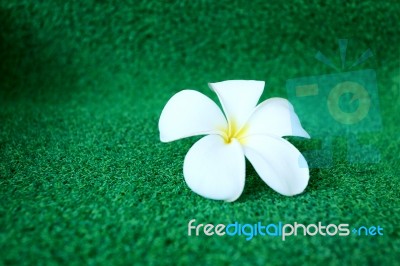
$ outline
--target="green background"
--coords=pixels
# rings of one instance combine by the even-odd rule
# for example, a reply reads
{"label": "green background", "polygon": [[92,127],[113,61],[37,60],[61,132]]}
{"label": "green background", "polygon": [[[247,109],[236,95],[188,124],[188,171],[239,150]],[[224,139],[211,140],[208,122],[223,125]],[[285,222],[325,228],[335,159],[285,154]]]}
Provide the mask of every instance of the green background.
{"label": "green background", "polygon": [[[399,88],[392,81],[399,78],[400,38],[398,24],[400,20],[400,5],[398,1],[351,1],[347,3],[335,1],[296,1],[281,3],[277,1],[176,1],[169,3],[158,1],[17,1],[0,1],[0,263],[6,264],[173,264],[223,265],[308,264],[358,264],[395,265],[400,260],[399,159]],[[350,164],[346,162],[346,138],[335,139],[334,164],[331,168],[311,169],[310,182],[304,194],[294,197],[283,197],[264,184],[249,163],[245,190],[237,202],[231,203],[207,200],[191,192],[184,182],[182,170],[184,156],[197,137],[165,144],[159,141],[158,121],[162,108],[173,94],[183,89],[193,88],[215,99],[206,83],[232,79],[248,79],[265,80],[267,85],[261,100],[274,96],[286,96],[285,85],[287,79],[332,73],[331,69],[313,58],[319,49],[336,63],[341,64],[336,41],[340,38],[349,38],[348,61],[353,61],[366,49],[371,48],[375,56],[357,69],[371,68],[376,70],[383,129],[378,132],[361,135],[361,140],[378,148],[382,156],[379,164]],[[384,236],[289,237],[285,242],[278,237],[257,237],[247,242],[244,236],[228,237],[187,237],[187,222],[195,218],[197,223],[278,223],[348,223],[351,227],[379,225],[384,228]],[[301,152],[316,144],[312,141],[291,138]]]}

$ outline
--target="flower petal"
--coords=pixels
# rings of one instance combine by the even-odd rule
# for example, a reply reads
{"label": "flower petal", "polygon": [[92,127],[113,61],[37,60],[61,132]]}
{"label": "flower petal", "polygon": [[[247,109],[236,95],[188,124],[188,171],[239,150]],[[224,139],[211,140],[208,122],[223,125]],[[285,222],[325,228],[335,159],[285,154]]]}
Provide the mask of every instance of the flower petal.
{"label": "flower petal", "polygon": [[215,83],[209,83],[210,88],[217,94],[221,103],[229,123],[239,129],[243,126],[251,114],[255,107],[263,91],[265,83],[264,81],[242,80],[231,80]]}
{"label": "flower petal", "polygon": [[234,139],[227,145],[220,135],[210,135],[204,137],[194,144],[186,155],[184,163],[184,175],[187,185],[196,193],[204,197],[216,200],[234,201],[240,196],[244,188],[245,178],[245,158],[241,147],[238,141]]}
{"label": "flower petal", "polygon": [[161,114],[159,122],[160,139],[164,142],[167,142],[191,136],[207,134],[223,134],[219,131],[228,126],[225,118],[219,107],[213,101],[203,94],[193,90],[184,90],[174,95],[169,101],[168,101]]}
{"label": "flower petal", "polygon": [[302,155],[294,146],[284,139],[260,135],[253,135],[245,138],[243,143],[245,155],[263,180],[265,182],[273,189],[279,193],[288,196],[296,195],[304,191],[308,183],[309,177],[309,170],[307,162]]}
{"label": "flower petal", "polygon": [[300,121],[291,104],[288,100],[281,98],[270,98],[257,106],[247,123],[248,129],[246,133],[247,136],[258,134],[263,134],[272,135],[280,137],[285,136],[298,136],[308,138],[310,138],[309,134],[302,128]]}

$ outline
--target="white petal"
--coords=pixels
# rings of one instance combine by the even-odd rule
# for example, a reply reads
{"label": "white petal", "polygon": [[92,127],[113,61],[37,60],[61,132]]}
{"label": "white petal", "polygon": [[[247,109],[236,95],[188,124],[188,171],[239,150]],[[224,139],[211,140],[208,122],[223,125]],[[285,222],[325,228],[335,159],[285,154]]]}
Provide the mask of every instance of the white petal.
{"label": "white petal", "polygon": [[227,127],[227,122],[220,108],[210,99],[206,96],[194,90],[184,90],[174,95],[169,101],[168,101],[161,114],[159,122],[160,139],[164,142],[167,142],[191,136],[207,134],[220,134],[220,131]]}
{"label": "white petal", "polygon": [[304,191],[308,183],[309,177],[309,170],[307,162],[298,150],[285,139],[259,135],[255,135],[246,137],[243,142],[245,155],[246,156],[262,179],[273,189],[279,193],[288,196],[296,195]]}
{"label": "white petal", "polygon": [[215,91],[218,96],[225,113],[230,124],[234,124],[237,129],[240,129],[245,123],[253,111],[263,91],[265,83],[264,81],[242,80],[231,80],[215,83],[209,83],[210,88]]}
{"label": "white petal", "polygon": [[270,98],[257,106],[247,123],[248,131],[247,129],[246,135],[264,134],[278,136],[278,137],[287,136],[298,136],[308,138],[310,138],[309,134],[302,128],[300,121],[291,104],[288,100],[281,98]]}
{"label": "white petal", "polygon": [[241,147],[238,141],[234,139],[227,145],[220,135],[210,135],[204,137],[194,144],[186,155],[184,163],[184,174],[185,180],[191,190],[200,195],[207,198],[218,200],[234,201],[240,196],[244,188],[245,178],[245,158]]}

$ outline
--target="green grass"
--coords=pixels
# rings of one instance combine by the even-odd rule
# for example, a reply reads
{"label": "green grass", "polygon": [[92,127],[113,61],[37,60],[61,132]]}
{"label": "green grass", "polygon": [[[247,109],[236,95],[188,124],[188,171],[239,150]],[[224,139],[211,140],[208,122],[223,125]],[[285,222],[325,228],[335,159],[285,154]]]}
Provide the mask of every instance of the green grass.
{"label": "green grass", "polygon": [[[267,264],[394,265],[400,261],[399,154],[399,92],[391,80],[400,74],[399,22],[400,4],[392,0],[382,3],[371,1],[338,4],[334,1],[294,1],[290,4],[244,1],[240,3],[203,1],[165,3],[153,1],[124,1],[120,3],[109,1],[2,1],[0,7],[0,264],[98,264],[109,265],[134,264],[263,265]],[[337,43],[338,38],[349,38],[348,61],[354,60],[369,47],[375,56],[359,67],[376,69],[383,129],[379,132],[362,134],[361,141],[378,147],[382,160],[376,165],[346,163],[346,138],[335,138],[334,165],[330,168],[312,169],[309,184],[304,194],[294,197],[282,197],[264,184],[248,163],[245,191],[238,201],[230,203],[207,200],[191,192],[184,182],[182,170],[184,156],[197,137],[165,144],[159,141],[158,120],[163,106],[174,93],[187,88],[196,89],[217,100],[207,88],[207,82],[235,79],[265,80],[267,84],[262,99],[275,96],[286,96],[285,81],[292,78],[333,73],[330,69],[314,59],[315,51],[320,50],[339,63]],[[348,223],[351,227],[381,225],[384,229],[384,236],[312,237],[292,237],[283,242],[280,238],[257,237],[247,242],[244,237],[187,237],[187,224],[193,218],[199,223],[278,223]],[[312,141],[290,138],[302,152],[316,144]]]}

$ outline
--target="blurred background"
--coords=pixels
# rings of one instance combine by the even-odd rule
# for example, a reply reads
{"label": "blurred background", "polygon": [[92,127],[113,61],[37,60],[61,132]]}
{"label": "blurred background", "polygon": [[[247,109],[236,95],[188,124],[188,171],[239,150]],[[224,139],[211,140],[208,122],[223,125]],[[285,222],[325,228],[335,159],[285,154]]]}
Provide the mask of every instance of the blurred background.
{"label": "blurred background", "polygon": [[[202,265],[253,264],[376,264],[387,265],[397,263],[400,246],[398,227],[399,221],[399,139],[398,130],[400,58],[400,1],[170,1],[106,1],[10,0],[0,2],[0,259],[3,264],[180,264],[197,263]],[[380,154],[380,161],[373,164],[351,164],[346,160],[347,140],[339,137],[334,142],[332,167],[311,169],[310,184],[305,193],[297,197],[289,198],[278,195],[263,183],[248,163],[246,189],[240,200],[234,203],[217,202],[204,199],[191,192],[184,182],[182,172],[183,158],[195,139],[187,139],[169,144],[159,143],[157,123],[162,108],[173,94],[183,89],[196,89],[216,100],[206,83],[232,79],[266,80],[266,87],[261,100],[276,96],[287,97],[286,83],[291,79],[337,73],[332,68],[316,60],[314,55],[321,50],[336,66],[341,66],[338,39],[348,39],[347,62],[354,62],[369,48],[375,55],[354,69],[371,69],[375,70],[381,130],[360,135],[359,142],[374,145]],[[191,218],[203,223],[259,222],[348,223],[352,226],[383,226],[385,235],[381,237],[321,237],[297,237],[284,242],[276,238],[254,238],[250,242],[240,237],[187,237],[187,224]],[[302,151],[313,148],[317,143],[293,138],[292,142]]]}

